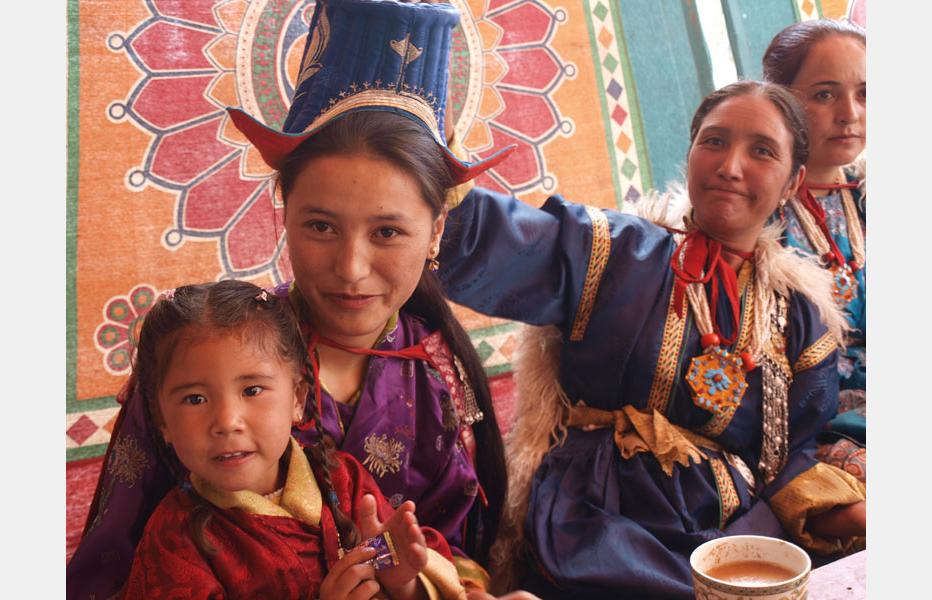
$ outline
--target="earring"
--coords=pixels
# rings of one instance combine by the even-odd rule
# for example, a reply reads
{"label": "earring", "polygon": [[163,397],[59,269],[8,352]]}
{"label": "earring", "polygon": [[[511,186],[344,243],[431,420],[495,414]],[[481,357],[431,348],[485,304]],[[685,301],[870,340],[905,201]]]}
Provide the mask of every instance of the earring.
{"label": "earring", "polygon": [[778,209],[779,217],[781,221],[786,221],[785,212],[785,207],[787,203],[787,198],[781,198]]}
{"label": "earring", "polygon": [[435,247],[431,249],[430,254],[428,258],[428,269],[433,272],[439,271],[440,264],[436,257],[439,253],[439,247]]}

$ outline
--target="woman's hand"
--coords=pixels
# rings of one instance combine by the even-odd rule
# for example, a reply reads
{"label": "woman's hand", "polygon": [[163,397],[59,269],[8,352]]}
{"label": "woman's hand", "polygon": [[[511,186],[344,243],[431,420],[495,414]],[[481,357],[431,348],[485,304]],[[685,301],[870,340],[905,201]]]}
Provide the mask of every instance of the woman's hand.
{"label": "woman's hand", "polygon": [[396,600],[418,597],[423,591],[417,584],[416,577],[427,564],[427,550],[426,541],[414,514],[415,504],[409,500],[396,509],[388,520],[383,523],[378,520],[376,500],[372,494],[365,494],[361,500],[359,509],[360,531],[365,538],[373,537],[387,530],[391,536],[398,561],[396,566],[375,572],[376,579],[390,596]]}
{"label": "woman's hand", "polygon": [[368,548],[356,548],[342,557],[328,573],[322,582],[319,596],[320,600],[368,600],[374,597],[381,588],[375,578],[375,569],[364,561],[372,558],[375,554],[375,550]]}
{"label": "woman's hand", "polygon": [[854,504],[836,507],[824,513],[810,517],[806,529],[811,533],[825,538],[840,539],[866,535],[866,501],[861,501]]}

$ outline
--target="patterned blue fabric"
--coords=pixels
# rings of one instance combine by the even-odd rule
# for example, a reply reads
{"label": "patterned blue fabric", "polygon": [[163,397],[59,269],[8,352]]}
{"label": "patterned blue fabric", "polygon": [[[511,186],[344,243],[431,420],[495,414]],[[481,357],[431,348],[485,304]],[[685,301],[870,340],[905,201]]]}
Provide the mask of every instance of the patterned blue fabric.
{"label": "patterned blue fabric", "polygon": [[[866,390],[866,264],[854,274],[858,285],[855,295],[844,309],[852,329],[846,349],[840,353],[838,364],[841,390]],[[848,230],[849,225],[845,213],[840,192],[835,192],[816,198],[826,212],[826,222],[833,239],[847,261],[853,257]],[[863,445],[866,441],[866,418],[863,414],[841,413],[828,424],[826,438],[842,435],[852,438]],[[786,226],[784,244],[810,254],[816,253],[806,235],[793,206],[789,204],[785,210]],[[858,188],[851,191],[861,224],[862,233],[866,233],[866,215],[862,194]],[[851,173],[846,173],[848,182],[857,181]]]}
{"label": "patterned blue fabric", "polygon": [[[846,315],[852,328],[851,340],[839,362],[841,389],[865,389],[866,377],[866,264],[854,274],[858,284],[856,295],[845,308]],[[848,233],[848,225],[843,206],[841,192],[835,192],[816,198],[826,212],[826,220],[830,233],[846,260],[851,260],[853,256]],[[784,244],[799,249],[808,254],[816,253],[805,234],[795,210],[791,204],[785,208],[786,224]],[[866,222],[866,218],[860,190],[854,189],[852,193],[864,233]],[[856,181],[853,177],[849,176],[848,181]]]}
{"label": "patterned blue fabric", "polygon": [[[525,585],[544,597],[637,597],[693,598],[688,556],[700,543],[726,534],[751,533],[786,537],[766,501],[795,477],[815,464],[815,437],[836,410],[838,388],[835,353],[795,375],[789,394],[790,457],[771,485],[764,485],[758,468],[762,439],[762,393],[760,368],[747,374],[748,389],[730,424],[714,440],[743,459],[755,475],[757,485],[750,487],[733,465],[727,467],[741,503],[727,523],[721,523],[722,508],[716,480],[707,461],[687,467],[674,465],[672,476],[666,476],[653,454],[643,453],[626,460],[621,457],[610,430],[570,430],[567,441],[544,456],[533,480],[525,531],[532,568]],[[668,265],[675,243],[670,232],[636,217],[606,210],[612,247],[585,336],[578,342],[569,341],[590,259],[592,226],[584,208],[553,195],[537,210],[515,199],[477,188],[450,215],[440,258],[442,280],[451,299],[484,313],[541,325],[557,325],[564,337],[558,378],[571,401],[610,411],[629,405],[645,410],[658,360],[674,278]],[[689,320],[665,415],[672,423],[698,432],[711,416],[693,402],[683,375],[690,359],[701,353],[698,332]],[[790,296],[787,332],[787,358],[791,364],[826,331],[812,305],[799,295]],[[731,333],[728,302],[722,292],[718,320],[726,336]]]}

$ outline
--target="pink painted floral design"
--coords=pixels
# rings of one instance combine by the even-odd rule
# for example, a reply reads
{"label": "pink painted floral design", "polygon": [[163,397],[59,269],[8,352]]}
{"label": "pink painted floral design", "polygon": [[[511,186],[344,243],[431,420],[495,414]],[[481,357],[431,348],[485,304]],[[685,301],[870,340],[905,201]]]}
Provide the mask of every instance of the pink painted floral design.
{"label": "pink painted floral design", "polygon": [[137,345],[138,333],[143,319],[157,299],[157,292],[151,285],[143,284],[135,287],[125,296],[116,296],[110,299],[103,310],[104,320],[97,328],[94,336],[96,348],[104,354],[103,364],[109,373],[116,375],[125,375],[131,370],[132,358]]}
{"label": "pink painted floral design", "polygon": [[[130,123],[153,136],[146,153],[127,177],[128,188],[138,190],[150,185],[175,193],[175,212],[162,242],[170,249],[196,240],[215,243],[223,277],[252,278],[267,275],[277,284],[290,278],[291,272],[284,246],[281,203],[273,196],[269,170],[224,113],[227,106],[239,106],[271,126],[281,126],[288,109],[314,3],[309,0],[187,0],[149,0],[144,3],[151,15],[127,33],[111,32],[105,42],[112,51],[125,54],[129,66],[143,74],[124,98],[113,101],[107,110],[111,120]],[[561,117],[551,96],[564,78],[575,76],[575,65],[564,63],[549,45],[558,26],[567,17],[564,9],[551,9],[539,0],[452,0],[464,16],[454,42],[454,79],[472,77],[472,85],[454,85],[452,114],[469,119],[463,126],[464,146],[472,159],[487,156],[507,144],[518,144],[516,156],[482,177],[480,185],[517,193],[539,188],[549,191],[556,183],[547,171],[542,148],[551,138],[572,133],[573,123]],[[471,97],[470,110],[463,112],[466,96]]]}

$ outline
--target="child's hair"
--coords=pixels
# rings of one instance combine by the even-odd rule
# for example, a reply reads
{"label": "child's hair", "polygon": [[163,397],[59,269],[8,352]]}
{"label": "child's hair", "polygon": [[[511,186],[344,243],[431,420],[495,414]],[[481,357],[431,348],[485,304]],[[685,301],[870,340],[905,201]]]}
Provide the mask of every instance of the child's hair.
{"label": "child's hair", "polygon": [[[233,333],[258,345],[265,351],[294,366],[296,372],[308,379],[306,346],[296,318],[287,298],[281,298],[248,282],[228,280],[215,283],[183,286],[164,294],[147,315],[141,329],[134,365],[134,375],[154,430],[163,423],[158,397],[165,375],[171,363],[174,349],[194,337]],[[359,543],[360,534],[352,520],[340,509],[332,490],[330,471],[335,465],[332,439],[322,435],[315,402],[305,402],[306,417],[315,420],[323,441],[305,450],[322,479],[322,491],[332,510],[344,549],[350,549]],[[201,550],[210,553],[216,552],[205,540],[204,529],[212,513],[211,505],[191,490],[197,505],[190,522],[192,536]],[[168,451],[160,435],[155,433],[156,446],[165,461],[181,481],[185,476],[173,454]]]}

